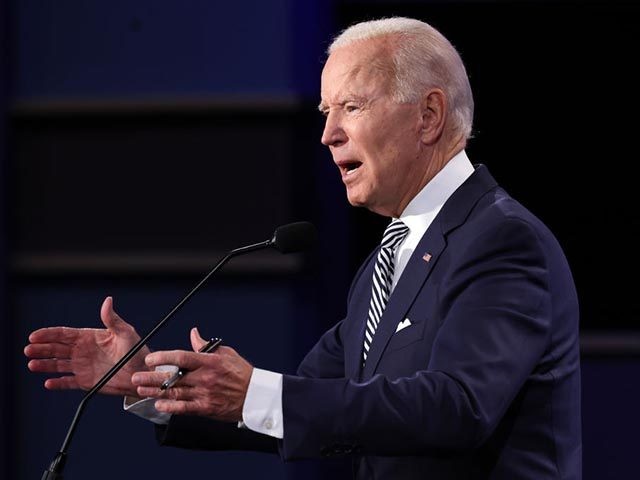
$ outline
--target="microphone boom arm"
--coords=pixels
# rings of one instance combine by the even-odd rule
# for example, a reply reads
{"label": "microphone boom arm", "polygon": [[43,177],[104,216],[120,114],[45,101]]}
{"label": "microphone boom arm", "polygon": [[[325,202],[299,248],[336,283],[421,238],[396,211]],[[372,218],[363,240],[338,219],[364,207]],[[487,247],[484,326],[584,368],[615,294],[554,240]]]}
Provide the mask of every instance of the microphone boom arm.
{"label": "microphone boom arm", "polygon": [[207,281],[210,277],[233,257],[238,255],[243,254],[277,245],[277,240],[275,234],[272,239],[262,242],[238,248],[231,251],[216,264],[194,288],[148,333],[142,338],[115,364],[102,377],[85,395],[78,406],[65,438],[59,451],[47,470],[43,473],[42,480],[63,480],[62,472],[66,459],[68,449],[75,432],[78,423],[88,401],[120,370],[168,321],[172,316],[180,310],[183,306]]}

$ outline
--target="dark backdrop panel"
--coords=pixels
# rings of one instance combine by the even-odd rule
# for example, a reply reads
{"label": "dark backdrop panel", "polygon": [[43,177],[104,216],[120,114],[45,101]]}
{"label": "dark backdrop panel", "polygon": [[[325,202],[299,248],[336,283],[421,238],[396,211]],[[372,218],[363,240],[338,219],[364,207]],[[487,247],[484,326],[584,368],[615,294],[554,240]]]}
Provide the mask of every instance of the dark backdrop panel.
{"label": "dark backdrop panel", "polygon": [[14,150],[15,206],[13,211],[14,243],[19,251],[38,252],[173,251],[223,251],[235,246],[234,242],[252,243],[269,237],[276,225],[293,219],[292,146],[294,115],[218,114],[202,116],[191,115],[54,115],[39,117],[19,117],[14,123],[15,146]]}
{"label": "dark backdrop panel", "polygon": [[[8,80],[9,76],[7,48],[0,48],[0,364],[0,383],[6,387],[9,383],[11,372],[12,356],[10,350],[12,335],[12,329],[6,315],[6,296],[5,291],[6,283],[6,231],[5,216],[7,209],[6,187],[7,141]],[[0,477],[8,479],[8,471],[7,464],[13,452],[12,446],[12,426],[10,421],[12,408],[11,398],[0,394],[0,435]],[[7,7],[6,2],[0,2],[0,44],[6,45],[8,36]]]}
{"label": "dark backdrop panel", "polygon": [[640,357],[611,357],[583,356],[582,362],[583,434],[583,480],[630,480],[638,477],[637,457],[638,453],[637,435],[640,424],[640,386],[637,380],[640,369]]}
{"label": "dark backdrop panel", "polygon": [[291,50],[289,0],[245,0],[226,2],[192,0],[187,3],[155,0],[92,2],[62,2],[51,0],[14,0],[12,37],[16,51],[12,71],[16,97],[22,100],[49,98],[156,98],[160,95],[191,96],[222,94],[240,96],[249,94],[270,95],[289,95],[294,93]]}

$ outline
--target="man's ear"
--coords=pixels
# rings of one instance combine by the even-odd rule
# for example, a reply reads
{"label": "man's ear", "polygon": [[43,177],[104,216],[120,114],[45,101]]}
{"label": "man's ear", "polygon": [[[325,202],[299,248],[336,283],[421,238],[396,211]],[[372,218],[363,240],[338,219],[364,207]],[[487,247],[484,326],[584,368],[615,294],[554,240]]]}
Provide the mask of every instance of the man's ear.
{"label": "man's ear", "polygon": [[440,89],[434,88],[427,91],[423,97],[421,103],[422,124],[421,135],[421,141],[427,145],[432,145],[436,143],[442,135],[447,118],[447,99],[445,93]]}

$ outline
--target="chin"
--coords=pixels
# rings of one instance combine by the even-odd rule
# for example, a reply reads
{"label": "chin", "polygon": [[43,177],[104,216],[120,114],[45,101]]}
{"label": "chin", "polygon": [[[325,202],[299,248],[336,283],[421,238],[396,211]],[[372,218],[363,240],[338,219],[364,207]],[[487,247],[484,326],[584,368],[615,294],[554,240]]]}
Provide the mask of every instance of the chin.
{"label": "chin", "polygon": [[352,206],[357,207],[363,207],[367,208],[368,202],[360,196],[359,197],[356,193],[352,194],[347,191],[347,197],[348,201]]}
{"label": "chin", "polygon": [[365,208],[370,211],[376,214],[386,217],[396,217],[393,210],[382,204],[376,204],[372,202],[369,198],[364,199],[361,197],[357,197],[352,195],[348,195],[348,200],[350,204],[355,207],[360,207]]}

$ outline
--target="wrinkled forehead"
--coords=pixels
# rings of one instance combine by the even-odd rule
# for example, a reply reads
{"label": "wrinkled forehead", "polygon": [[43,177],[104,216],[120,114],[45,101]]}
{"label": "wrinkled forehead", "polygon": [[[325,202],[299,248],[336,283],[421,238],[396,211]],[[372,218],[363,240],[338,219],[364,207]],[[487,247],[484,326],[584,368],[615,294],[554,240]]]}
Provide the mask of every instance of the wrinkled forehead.
{"label": "wrinkled forehead", "polygon": [[383,88],[387,89],[391,87],[395,74],[391,51],[385,43],[376,39],[356,42],[335,50],[329,57],[323,69],[321,83],[321,95],[324,101],[332,101],[332,97],[352,89],[362,90]]}

